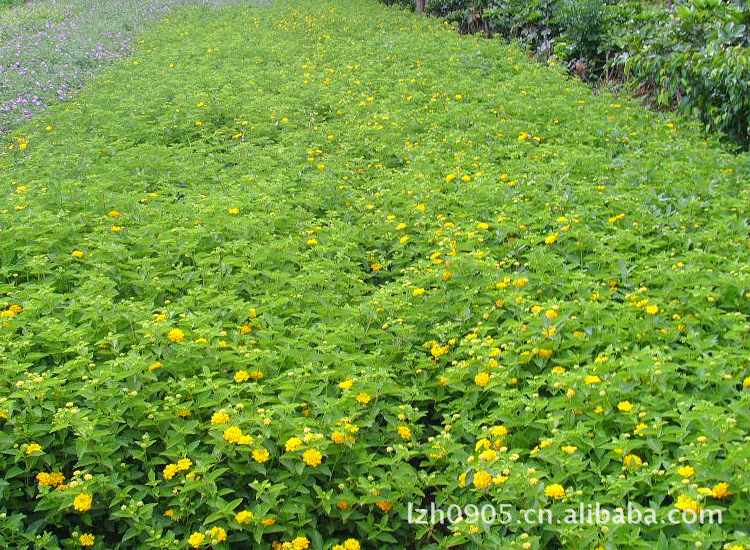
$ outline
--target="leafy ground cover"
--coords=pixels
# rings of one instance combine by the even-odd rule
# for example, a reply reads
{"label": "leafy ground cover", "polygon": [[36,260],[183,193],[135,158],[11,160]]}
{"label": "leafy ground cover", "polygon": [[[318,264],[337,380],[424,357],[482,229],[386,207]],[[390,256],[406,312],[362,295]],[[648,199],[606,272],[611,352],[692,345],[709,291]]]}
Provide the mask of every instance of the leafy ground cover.
{"label": "leafy ground cover", "polygon": [[[535,63],[517,48],[454,32],[448,25],[368,1],[279,1],[270,7],[174,12],[136,48],[72,101],[56,105],[6,139],[0,154],[0,356],[3,360],[0,388],[0,541],[5,548],[168,548],[381,549],[490,548],[533,549],[748,548],[750,425],[748,206],[749,156],[729,156],[687,122],[646,111],[620,96],[593,96],[585,85]],[[408,503],[551,509],[557,517],[583,503],[657,509],[661,521],[670,510],[723,510],[723,525],[492,524],[417,525],[408,523]]]}
{"label": "leafy ground cover", "polygon": [[115,2],[104,2],[93,0],[16,2],[3,0],[0,4],[0,134],[37,114],[46,106],[56,102],[66,100],[88,80],[97,75],[111,62],[133,52],[135,38],[174,8],[200,4],[218,6],[238,2],[231,0],[123,0]]}
{"label": "leafy ground cover", "polygon": [[[565,63],[574,74],[598,84],[623,86],[653,106],[672,109],[701,121],[707,131],[720,132],[726,136],[729,146],[747,149],[750,145],[750,53],[750,8],[745,0],[676,0],[668,2],[645,0],[429,0],[423,5],[426,11],[456,23],[461,32],[479,32],[491,36],[497,35],[524,43],[542,62]],[[414,7],[414,0],[381,0],[386,3]]]}

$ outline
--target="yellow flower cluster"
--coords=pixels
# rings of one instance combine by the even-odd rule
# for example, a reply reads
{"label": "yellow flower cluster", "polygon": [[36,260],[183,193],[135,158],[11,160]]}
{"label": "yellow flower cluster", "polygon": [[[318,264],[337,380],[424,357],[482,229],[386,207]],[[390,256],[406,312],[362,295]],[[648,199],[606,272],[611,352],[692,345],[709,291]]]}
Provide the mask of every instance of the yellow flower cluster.
{"label": "yellow flower cluster", "polygon": [[35,452],[42,452],[43,448],[38,444],[34,443],[31,443],[26,447],[25,452],[26,455],[29,455]]}
{"label": "yellow flower cluster", "polygon": [[361,550],[360,542],[352,538],[344,540],[343,544],[337,545],[333,545],[332,550]]}
{"label": "yellow flower cluster", "polygon": [[65,481],[65,476],[60,472],[41,472],[35,476],[40,486],[44,486],[57,487],[63,485]]}
{"label": "yellow flower cluster", "polygon": [[178,343],[182,343],[184,339],[184,333],[181,329],[177,328],[173,328],[167,333],[167,338],[173,342]]}
{"label": "yellow flower cluster", "polygon": [[301,536],[303,537],[297,537],[291,541],[281,543],[277,541],[272,542],[272,546],[273,550],[306,550],[310,546],[310,542],[307,537]]}
{"label": "yellow flower cluster", "polygon": [[0,311],[0,318],[9,318],[11,319],[15,317],[23,311],[22,307],[17,304],[12,304],[4,310]]}
{"label": "yellow flower cluster", "polygon": [[238,523],[242,524],[246,524],[254,519],[254,515],[251,511],[243,510],[236,514],[235,519]]}
{"label": "yellow flower cluster", "polygon": [[288,452],[292,452],[298,449],[303,443],[301,439],[295,436],[288,439],[285,444],[285,450]]}
{"label": "yellow flower cluster", "polygon": [[212,528],[209,532],[212,544],[217,544],[223,542],[227,540],[227,534],[225,529],[217,526]]}
{"label": "yellow flower cluster", "polygon": [[356,441],[354,434],[358,433],[359,429],[357,425],[350,423],[350,419],[347,417],[342,420],[335,423],[336,426],[342,426],[344,431],[340,430],[335,430],[331,437],[332,441],[337,444],[343,444],[348,442],[353,445]]}
{"label": "yellow flower cluster", "polygon": [[180,472],[189,470],[193,463],[190,459],[186,458],[182,458],[176,463],[171,463],[166,465],[163,470],[163,475],[166,480],[172,479],[176,474]]}
{"label": "yellow flower cluster", "polygon": [[199,548],[201,544],[205,541],[206,537],[205,534],[198,532],[193,532],[188,539],[188,545],[193,548]]}
{"label": "yellow flower cluster", "polygon": [[263,378],[263,372],[256,370],[249,372],[245,370],[241,370],[236,372],[234,376],[234,380],[239,383],[239,382],[243,382],[251,379],[257,381]]}
{"label": "yellow flower cluster", "polygon": [[490,486],[492,482],[492,475],[489,471],[483,470],[479,470],[474,475],[473,482],[474,486],[481,489],[486,488]]}
{"label": "yellow flower cluster", "polygon": [[74,502],[74,509],[79,512],[85,512],[91,509],[92,503],[92,496],[86,493],[81,493],[75,497]]}
{"label": "yellow flower cluster", "polygon": [[411,430],[407,426],[401,425],[397,427],[397,432],[400,437],[405,440],[410,440],[412,436]]}
{"label": "yellow flower cluster", "polygon": [[622,401],[618,403],[617,407],[619,411],[624,412],[630,412],[633,410],[634,406],[631,402],[627,401]]}
{"label": "yellow flower cluster", "polygon": [[249,434],[243,434],[242,430],[238,427],[234,426],[230,426],[229,428],[225,429],[223,433],[223,437],[227,442],[234,443],[238,445],[250,445],[253,440],[252,436]]}
{"label": "yellow flower cluster", "polygon": [[687,510],[691,510],[697,513],[701,510],[701,508],[697,501],[685,495],[680,495],[675,503],[675,507],[683,511]]}
{"label": "yellow flower cluster", "polygon": [[210,421],[212,425],[224,424],[230,422],[230,418],[228,414],[222,411],[220,411],[213,414]]}
{"label": "yellow flower cluster", "polygon": [[550,484],[545,489],[545,494],[549,497],[555,499],[559,499],[565,496],[566,492],[565,488],[559,484]]}
{"label": "yellow flower cluster", "polygon": [[259,463],[264,463],[270,459],[270,454],[268,450],[264,449],[256,449],[252,451],[252,456],[255,461]]}
{"label": "yellow flower cluster", "polygon": [[308,449],[302,454],[302,459],[306,464],[310,466],[315,467],[321,464],[323,456],[317,449]]}
{"label": "yellow flower cluster", "polygon": [[490,381],[491,377],[489,373],[483,371],[479,373],[475,376],[474,381],[476,385],[483,388],[483,387],[487,386]]}

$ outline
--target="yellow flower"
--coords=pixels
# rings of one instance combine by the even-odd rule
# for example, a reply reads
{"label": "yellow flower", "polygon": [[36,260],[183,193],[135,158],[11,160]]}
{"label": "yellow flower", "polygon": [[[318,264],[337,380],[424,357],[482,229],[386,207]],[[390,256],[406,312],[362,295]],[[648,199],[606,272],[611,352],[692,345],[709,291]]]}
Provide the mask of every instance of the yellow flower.
{"label": "yellow flower", "polygon": [[85,257],[85,253],[83,251],[79,250],[75,250],[71,252],[71,255],[75,257],[76,258],[81,259]]}
{"label": "yellow flower", "polygon": [[266,518],[261,521],[261,523],[262,525],[267,526],[273,525],[276,523],[276,519],[272,518]]}
{"label": "yellow flower", "polygon": [[187,470],[191,467],[193,463],[192,462],[189,458],[181,458],[183,459],[179,459],[176,465],[179,471],[183,471]]}
{"label": "yellow flower", "polygon": [[379,501],[375,504],[384,512],[389,512],[392,508],[392,503],[388,501]]}
{"label": "yellow flower", "polygon": [[339,388],[344,389],[342,390],[347,390],[351,388],[354,382],[354,380],[350,378],[345,379],[347,380],[341,382],[338,384]]}
{"label": "yellow flower", "polygon": [[559,499],[565,496],[565,489],[562,485],[558,484],[553,484],[545,487],[545,493],[549,498]]}
{"label": "yellow flower", "polygon": [[210,531],[210,535],[213,543],[218,543],[223,542],[227,540],[227,534],[225,530],[221,527],[213,527]]}
{"label": "yellow flower", "polygon": [[632,454],[626,454],[623,459],[624,465],[629,468],[631,465],[638,469],[642,464],[642,460],[639,456]]}
{"label": "yellow flower", "polygon": [[85,547],[89,546],[93,546],[95,542],[95,536],[90,533],[86,533],[79,536],[79,541],[80,545]]}
{"label": "yellow flower", "polygon": [[345,550],[360,550],[360,543],[355,539],[351,538],[346,540],[345,539],[343,546]]}
{"label": "yellow flower", "polygon": [[491,447],[491,443],[487,438],[483,438],[479,440],[478,440],[476,444],[475,445],[475,451],[486,450],[490,448]]}
{"label": "yellow flower", "polygon": [[318,244],[318,242],[316,239],[312,238],[306,241],[306,244],[310,246],[314,246]]}
{"label": "yellow flower", "polygon": [[574,454],[578,449],[576,446],[562,446],[562,451],[570,455]]}
{"label": "yellow flower", "polygon": [[680,495],[675,503],[675,507],[683,511],[688,510],[692,510],[697,513],[701,508],[696,500],[690,498],[685,495]]}
{"label": "yellow flower", "polygon": [[169,463],[163,469],[163,475],[165,479],[169,480],[173,478],[179,471],[178,465]]}
{"label": "yellow flower", "polygon": [[473,482],[474,486],[481,489],[486,488],[490,486],[492,482],[492,477],[491,473],[485,470],[481,470],[476,472],[474,476]]}
{"label": "yellow flower", "polygon": [[713,487],[711,494],[712,497],[720,499],[724,498],[732,494],[728,491],[729,487],[728,483],[724,482],[720,482]]}
{"label": "yellow flower", "polygon": [[477,229],[480,230],[485,230],[489,229],[489,224],[488,224],[484,222],[481,222],[477,224]]}
{"label": "yellow flower", "polygon": [[256,449],[252,451],[252,456],[255,461],[259,463],[263,463],[269,460],[271,454],[265,449]]}
{"label": "yellow flower", "polygon": [[210,421],[212,425],[222,424],[227,423],[231,420],[228,414],[222,411],[220,411],[213,414]]}
{"label": "yellow flower", "polygon": [[26,447],[25,452],[26,455],[29,455],[35,452],[42,452],[42,448],[39,444],[33,443],[31,443]]}
{"label": "yellow flower", "polygon": [[305,463],[310,466],[315,467],[319,465],[322,461],[322,454],[318,450],[314,449],[307,449],[303,454],[302,458]]}
{"label": "yellow flower", "polygon": [[302,440],[297,437],[291,437],[286,441],[285,446],[285,450],[288,452],[292,452],[298,449],[302,444]]}
{"label": "yellow flower", "polygon": [[365,392],[362,392],[356,396],[356,401],[363,405],[367,405],[370,402],[372,398],[369,394]]}
{"label": "yellow flower", "polygon": [[292,542],[292,546],[294,550],[304,550],[308,548],[310,543],[309,539],[305,537],[296,537]]}
{"label": "yellow flower", "polygon": [[461,178],[462,181],[465,182],[471,182],[471,176],[467,175],[463,175]]}
{"label": "yellow flower", "polygon": [[188,540],[188,544],[193,548],[199,548],[201,544],[205,541],[205,535],[199,532],[195,532],[190,535]]}
{"label": "yellow flower", "polygon": [[242,436],[242,431],[239,427],[233,426],[229,426],[231,427],[226,428],[223,433],[223,437],[226,441],[234,443],[240,442],[239,441]]}
{"label": "yellow flower", "polygon": [[743,382],[743,387],[746,388],[750,388],[750,376],[749,376],[745,378]]}
{"label": "yellow flower", "polygon": [[407,235],[403,235],[405,236],[400,237],[399,242],[402,244],[406,243],[408,241],[410,237]]}
{"label": "yellow flower", "polygon": [[74,502],[74,510],[81,512],[85,512],[91,509],[92,501],[92,497],[85,493],[81,493],[75,497]]}
{"label": "yellow flower", "polygon": [[507,428],[505,426],[501,425],[494,425],[490,430],[491,435],[494,437],[500,437],[507,434],[508,432]]}
{"label": "yellow flower", "polygon": [[447,345],[443,346],[438,345],[440,344],[434,343],[431,347],[430,352],[433,356],[433,357],[437,358],[443,355],[448,353],[448,347]]}
{"label": "yellow flower", "polygon": [[51,485],[50,480],[50,474],[49,474],[45,472],[41,472],[37,474],[36,478],[38,482],[41,486],[49,486]]}
{"label": "yellow flower", "polygon": [[656,315],[659,311],[659,307],[655,305],[650,305],[646,307],[646,312],[651,315]]}
{"label": "yellow flower", "polygon": [[446,175],[445,179],[446,183],[449,183],[455,180],[456,177],[455,174],[451,173],[447,175]]}
{"label": "yellow flower", "polygon": [[163,365],[163,363],[159,361],[157,361],[148,366],[148,370],[151,371],[157,370],[157,369],[162,367]]}
{"label": "yellow flower", "polygon": [[402,439],[407,440],[411,439],[412,435],[411,430],[406,426],[400,425],[402,426],[398,426],[397,431],[398,434]]}
{"label": "yellow flower", "polygon": [[370,265],[372,271],[379,271],[382,269],[382,265],[381,264],[376,262],[372,262]]}
{"label": "yellow flower", "polygon": [[423,212],[426,210],[426,206],[424,204],[420,203],[421,204],[417,204],[416,207],[417,210]]}
{"label": "yellow flower", "polygon": [[252,512],[245,510],[236,513],[235,519],[238,523],[242,524],[246,524],[254,518],[254,514]]}
{"label": "yellow flower", "polygon": [[244,370],[241,370],[236,372],[234,376],[234,380],[239,383],[239,382],[243,382],[249,380],[250,376],[248,372]]}
{"label": "yellow flower", "polygon": [[634,407],[633,404],[628,401],[622,401],[618,403],[618,409],[623,412],[628,412],[632,411],[633,407]]}
{"label": "yellow flower", "polygon": [[695,474],[695,469],[691,466],[687,465],[679,467],[676,471],[676,473],[684,478],[688,478],[691,477]]}
{"label": "yellow flower", "polygon": [[479,456],[480,459],[486,461],[491,461],[497,458],[497,453],[494,449],[490,449],[482,452]]}
{"label": "yellow flower", "polygon": [[184,339],[184,332],[178,328],[174,328],[169,331],[167,335],[168,339],[176,343],[181,343]]}
{"label": "yellow flower", "polygon": [[108,212],[108,216],[114,218],[119,218],[120,214],[119,212],[115,210],[112,210]]}
{"label": "yellow flower", "polygon": [[545,244],[549,245],[555,243],[557,239],[559,236],[559,232],[554,232],[546,237],[545,240]]}
{"label": "yellow flower", "polygon": [[491,375],[486,372],[480,372],[475,376],[474,381],[477,386],[481,387],[485,387],[490,381]]}
{"label": "yellow flower", "polygon": [[112,225],[110,229],[110,230],[114,232],[118,232],[122,231],[123,227],[121,226],[116,225]]}

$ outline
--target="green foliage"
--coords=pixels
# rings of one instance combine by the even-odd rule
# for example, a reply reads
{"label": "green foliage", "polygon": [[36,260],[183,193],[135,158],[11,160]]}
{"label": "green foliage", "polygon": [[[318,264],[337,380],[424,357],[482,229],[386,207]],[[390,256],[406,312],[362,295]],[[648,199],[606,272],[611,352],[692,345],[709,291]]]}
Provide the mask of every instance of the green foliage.
{"label": "green foliage", "polygon": [[[187,548],[288,548],[376,550],[624,548],[631,550],[749,547],[750,393],[749,156],[731,156],[689,123],[645,110],[626,98],[600,93],[534,62],[519,47],[455,33],[450,24],[363,0],[280,0],[265,8],[190,9],[173,14],[122,61],[76,96],[4,138],[0,152],[0,516],[0,548],[109,550]],[[513,511],[548,508],[557,516],[581,505],[656,507],[661,518],[687,499],[724,512],[723,525],[479,524],[409,525],[408,505],[510,505]]]}
{"label": "green foliage", "polygon": [[601,39],[605,30],[604,0],[563,0],[556,5],[556,19],[563,32],[564,40],[570,43],[566,58],[580,58],[592,60],[598,59],[601,53]]}
{"label": "green foliage", "polygon": [[678,6],[668,18],[661,17],[657,23],[641,27],[630,35],[624,47],[627,53],[618,57],[614,64],[622,68],[638,92],[649,94],[661,106],[672,107],[703,122],[707,130],[722,132],[736,143],[746,147],[750,144],[750,97],[748,90],[749,53],[748,22],[750,11],[714,0],[703,0]]}
{"label": "green foliage", "polygon": [[429,13],[446,17],[450,22],[457,22],[462,32],[483,32],[488,35],[499,34],[508,39],[518,39],[529,46],[542,60],[563,60],[576,74],[591,80],[598,78],[607,81],[626,80],[628,86],[655,105],[675,109],[702,122],[706,130],[722,133],[734,144],[746,149],[750,144],[748,128],[747,49],[750,44],[750,11],[747,2],[724,2],[720,0],[685,0],[677,2],[670,9],[666,4],[640,1],[570,0],[432,0],[427,7]]}

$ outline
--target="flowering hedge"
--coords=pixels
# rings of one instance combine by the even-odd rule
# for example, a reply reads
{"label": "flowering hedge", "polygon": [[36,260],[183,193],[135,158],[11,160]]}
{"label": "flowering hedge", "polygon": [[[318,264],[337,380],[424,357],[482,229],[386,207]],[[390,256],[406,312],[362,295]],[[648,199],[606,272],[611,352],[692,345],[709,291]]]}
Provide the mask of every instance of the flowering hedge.
{"label": "flowering hedge", "polygon": [[[137,49],[71,102],[57,105],[7,138],[0,154],[0,346],[3,362],[0,389],[0,545],[5,548],[252,548],[340,550],[470,548],[747,548],[750,407],[748,320],[748,156],[727,156],[684,121],[649,113],[620,97],[594,95],[556,70],[539,67],[514,47],[454,33],[447,25],[367,2],[281,0],[271,7],[173,13]],[[483,504],[561,511],[584,504],[675,510],[721,509],[724,525],[408,524],[409,503],[419,506]]]}

